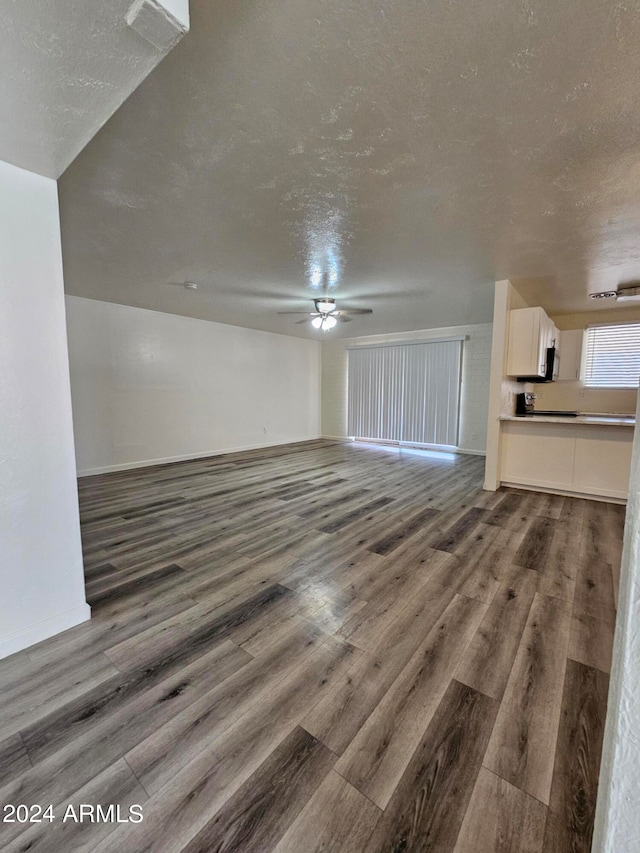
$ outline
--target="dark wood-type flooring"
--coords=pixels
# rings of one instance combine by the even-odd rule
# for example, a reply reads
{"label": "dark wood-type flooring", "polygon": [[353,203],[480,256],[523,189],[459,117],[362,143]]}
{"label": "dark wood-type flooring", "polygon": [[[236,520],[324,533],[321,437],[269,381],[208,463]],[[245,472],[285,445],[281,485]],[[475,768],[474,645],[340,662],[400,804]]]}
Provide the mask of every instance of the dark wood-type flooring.
{"label": "dark wood-type flooring", "polygon": [[[445,853],[588,853],[590,846],[608,685],[624,508],[610,504],[511,490],[482,492],[483,458],[395,452],[361,445],[320,441],[82,479],[80,497],[88,599],[93,609],[92,621],[0,662],[0,803],[53,805],[55,823],[0,824],[0,850],[11,851],[130,851],[280,853],[407,851]],[[65,807],[80,804],[120,804],[123,819],[133,803],[143,808],[142,823],[62,823]]]}

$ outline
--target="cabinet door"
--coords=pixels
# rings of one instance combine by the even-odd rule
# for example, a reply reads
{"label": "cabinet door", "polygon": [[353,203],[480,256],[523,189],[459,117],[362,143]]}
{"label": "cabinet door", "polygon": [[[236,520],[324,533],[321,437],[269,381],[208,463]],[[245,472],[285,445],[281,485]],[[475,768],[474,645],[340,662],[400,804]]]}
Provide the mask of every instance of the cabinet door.
{"label": "cabinet door", "polygon": [[583,426],[577,430],[573,487],[574,491],[619,498],[626,498],[628,493],[633,437],[633,430],[628,427],[598,426]]}
{"label": "cabinet door", "polygon": [[558,378],[560,380],[576,380],[580,378],[580,371],[584,333],[580,328],[576,330],[567,330],[560,332],[559,350],[560,354],[560,368]]}
{"label": "cabinet door", "polygon": [[546,362],[546,329],[543,325],[544,319],[548,319],[542,308],[536,308],[516,309],[511,311],[509,321],[509,338],[507,362],[507,375],[514,376],[543,376]]}
{"label": "cabinet door", "polygon": [[538,359],[541,374],[544,375],[546,371],[547,357],[547,350],[554,345],[556,338],[556,327],[552,320],[543,312],[540,321],[541,328]]}
{"label": "cabinet door", "polygon": [[572,490],[576,428],[574,424],[530,423],[524,422],[504,422],[502,430],[502,461],[501,478],[503,482],[563,490]]}

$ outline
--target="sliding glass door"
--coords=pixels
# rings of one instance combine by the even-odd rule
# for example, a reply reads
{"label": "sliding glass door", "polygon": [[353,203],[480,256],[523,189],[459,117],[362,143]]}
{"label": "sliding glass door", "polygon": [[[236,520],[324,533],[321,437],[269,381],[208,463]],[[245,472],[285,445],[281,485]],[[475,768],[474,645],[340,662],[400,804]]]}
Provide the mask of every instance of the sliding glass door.
{"label": "sliding glass door", "polygon": [[348,412],[348,434],[353,437],[453,447],[458,445],[460,385],[463,339],[458,338],[417,343],[354,347],[349,349]]}

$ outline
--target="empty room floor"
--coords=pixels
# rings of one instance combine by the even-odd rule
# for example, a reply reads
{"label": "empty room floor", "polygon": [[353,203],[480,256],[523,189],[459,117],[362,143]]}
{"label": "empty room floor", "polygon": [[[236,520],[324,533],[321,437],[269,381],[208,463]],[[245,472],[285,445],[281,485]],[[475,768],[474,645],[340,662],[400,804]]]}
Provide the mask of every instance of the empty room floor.
{"label": "empty room floor", "polygon": [[[606,703],[625,508],[611,504],[511,490],[482,492],[483,458],[402,452],[348,443],[318,441],[82,479],[80,495],[88,599],[94,612],[92,621],[0,662],[0,803],[52,806],[53,822],[0,824],[0,848],[8,851],[243,851],[290,853],[396,851],[554,853],[590,850]],[[67,806],[119,804],[122,821],[142,811],[142,822],[62,822]]]}

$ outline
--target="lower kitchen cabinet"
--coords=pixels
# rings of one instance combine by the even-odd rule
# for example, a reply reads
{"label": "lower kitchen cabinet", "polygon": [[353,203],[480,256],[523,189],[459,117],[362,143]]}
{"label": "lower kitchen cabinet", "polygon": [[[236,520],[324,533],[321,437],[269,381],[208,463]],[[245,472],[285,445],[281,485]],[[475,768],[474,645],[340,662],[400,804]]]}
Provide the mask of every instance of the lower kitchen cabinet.
{"label": "lower kitchen cabinet", "polygon": [[621,499],[627,499],[633,435],[633,427],[613,425],[590,425],[573,422],[563,423],[551,423],[526,421],[506,421],[502,423],[501,478],[503,483],[533,487],[542,490],[550,490]]}
{"label": "lower kitchen cabinet", "polygon": [[633,430],[624,427],[594,426],[585,426],[577,429],[573,481],[575,490],[589,494],[598,494],[626,498],[628,493],[630,471]]}
{"label": "lower kitchen cabinet", "polygon": [[556,489],[566,489],[572,481],[575,449],[575,428],[564,425],[529,423],[505,422],[503,426],[502,453],[502,481]]}

